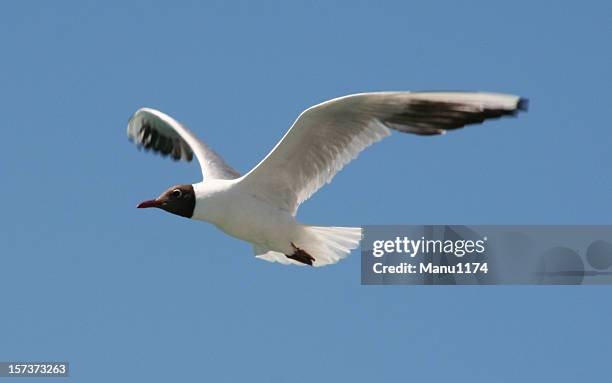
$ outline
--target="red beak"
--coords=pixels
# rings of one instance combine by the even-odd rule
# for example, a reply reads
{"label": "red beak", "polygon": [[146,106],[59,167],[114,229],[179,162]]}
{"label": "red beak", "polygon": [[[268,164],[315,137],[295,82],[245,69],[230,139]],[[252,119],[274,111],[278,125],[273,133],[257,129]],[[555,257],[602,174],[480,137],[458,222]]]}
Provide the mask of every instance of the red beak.
{"label": "red beak", "polygon": [[161,206],[161,202],[157,200],[146,200],[148,201],[144,201],[137,205],[137,208],[146,208],[157,207]]}

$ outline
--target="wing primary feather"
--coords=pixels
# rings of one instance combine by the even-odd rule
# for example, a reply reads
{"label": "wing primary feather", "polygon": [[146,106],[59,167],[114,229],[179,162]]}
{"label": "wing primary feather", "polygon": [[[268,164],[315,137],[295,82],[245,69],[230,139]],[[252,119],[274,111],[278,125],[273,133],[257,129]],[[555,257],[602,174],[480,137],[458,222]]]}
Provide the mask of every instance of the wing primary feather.
{"label": "wing primary feather", "polygon": [[141,108],[128,119],[127,135],[129,139],[135,143],[138,148],[142,148],[146,151],[152,150],[164,157],[168,156],[176,161],[183,160],[188,162],[192,161],[195,154],[200,165],[203,177],[222,179],[234,179],[240,177],[239,173],[226,164],[220,156],[204,143],[198,139],[191,131],[169,116],[157,110],[149,108]]}
{"label": "wing primary feather", "polygon": [[527,100],[512,95],[474,92],[380,92],[350,95],[327,101],[309,108],[301,113],[290,129],[281,140],[263,160],[241,179],[240,183],[244,189],[253,195],[295,215],[299,205],[326,183],[331,181],[335,174],[367,147],[390,134],[391,130],[420,135],[437,135],[469,125],[481,123],[488,119],[517,115],[518,110],[527,110]]}

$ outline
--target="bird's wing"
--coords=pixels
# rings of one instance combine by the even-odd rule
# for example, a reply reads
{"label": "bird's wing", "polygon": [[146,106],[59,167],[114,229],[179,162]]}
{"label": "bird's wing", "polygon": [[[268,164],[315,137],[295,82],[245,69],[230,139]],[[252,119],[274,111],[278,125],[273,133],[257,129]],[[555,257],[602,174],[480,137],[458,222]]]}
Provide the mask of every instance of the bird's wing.
{"label": "bird's wing", "polygon": [[226,164],[222,158],[208,146],[197,138],[191,131],[171,117],[157,110],[149,108],[141,108],[132,115],[128,121],[127,134],[129,139],[146,150],[152,150],[164,156],[170,155],[172,159],[177,160],[192,161],[194,153],[197,158],[204,178],[223,179],[234,179],[240,177],[239,173]]}
{"label": "bird's wing", "polygon": [[350,95],[330,100],[314,106],[304,111],[285,135],[265,158],[239,181],[243,190],[279,208],[295,214],[299,205],[327,182],[331,181],[334,175],[359,154],[363,149],[390,134],[391,130],[422,135],[436,135],[471,124],[480,123],[487,119],[516,114],[519,109],[526,109],[526,100],[512,95],[483,93],[434,92],[382,92]]}

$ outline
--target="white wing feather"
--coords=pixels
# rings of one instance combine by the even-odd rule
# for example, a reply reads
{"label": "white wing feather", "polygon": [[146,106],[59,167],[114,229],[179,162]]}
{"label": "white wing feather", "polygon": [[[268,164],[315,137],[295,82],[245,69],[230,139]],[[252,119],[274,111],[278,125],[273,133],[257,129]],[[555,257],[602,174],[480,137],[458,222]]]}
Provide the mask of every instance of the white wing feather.
{"label": "white wing feather", "polygon": [[425,92],[418,93],[402,92],[381,92],[350,95],[334,99],[314,106],[304,111],[285,135],[265,158],[239,181],[242,188],[253,195],[295,215],[299,205],[333,177],[339,171],[365,148],[387,136],[394,130],[423,135],[441,134],[449,130],[507,115],[511,115],[526,107],[526,101],[516,96],[501,94],[481,93]]}
{"label": "white wing feather", "polygon": [[203,178],[222,179],[234,179],[240,177],[239,173],[225,163],[219,155],[207,145],[196,137],[191,131],[171,117],[157,110],[149,108],[140,108],[128,121],[127,136],[140,147],[157,152],[164,156],[170,155],[175,160],[191,161],[194,153],[200,165]]}

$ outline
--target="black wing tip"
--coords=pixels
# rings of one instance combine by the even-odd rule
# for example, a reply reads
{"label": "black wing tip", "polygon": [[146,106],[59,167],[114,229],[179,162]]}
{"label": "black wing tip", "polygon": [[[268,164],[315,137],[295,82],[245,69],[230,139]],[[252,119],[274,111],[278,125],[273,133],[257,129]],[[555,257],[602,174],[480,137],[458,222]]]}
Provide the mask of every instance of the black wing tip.
{"label": "black wing tip", "polygon": [[517,105],[517,110],[527,112],[529,108],[529,100],[530,99],[521,97],[518,102]]}

